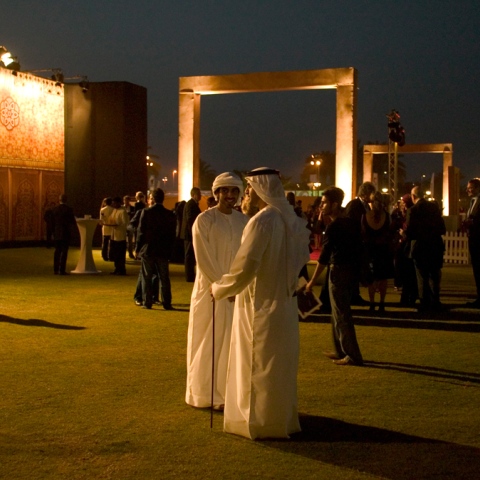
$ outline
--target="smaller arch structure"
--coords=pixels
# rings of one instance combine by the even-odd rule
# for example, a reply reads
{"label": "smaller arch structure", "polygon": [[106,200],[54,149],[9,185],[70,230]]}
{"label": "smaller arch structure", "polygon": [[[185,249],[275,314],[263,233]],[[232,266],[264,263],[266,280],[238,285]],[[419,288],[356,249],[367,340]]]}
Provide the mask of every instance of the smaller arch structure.
{"label": "smaller arch structure", "polygon": [[[431,153],[443,155],[443,171],[442,192],[443,212],[445,216],[454,215],[458,215],[458,201],[460,188],[459,185],[459,169],[453,166],[453,148],[451,143],[440,143],[436,144],[406,144],[402,147],[398,147],[398,155],[409,154],[414,154]],[[389,154],[388,145],[365,145],[363,148],[363,181],[372,181],[373,159],[373,155],[378,154]]]}

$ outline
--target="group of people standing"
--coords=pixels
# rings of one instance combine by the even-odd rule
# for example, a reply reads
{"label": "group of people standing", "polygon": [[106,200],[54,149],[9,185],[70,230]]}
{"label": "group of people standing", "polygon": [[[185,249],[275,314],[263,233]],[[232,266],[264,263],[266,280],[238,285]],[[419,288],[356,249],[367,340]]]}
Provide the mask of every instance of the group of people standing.
{"label": "group of people standing", "polygon": [[192,294],[188,333],[186,403],[199,408],[211,406],[213,381],[213,407],[224,411],[224,430],[252,439],[270,437],[286,438],[300,429],[297,410],[296,382],[299,348],[298,313],[295,295],[300,270],[309,261],[307,221],[298,217],[286,199],[278,171],[262,167],[246,174],[245,211],[258,210],[251,218],[236,211],[235,205],[240,202],[243,183],[235,174],[228,172],[216,177],[212,190],[218,201],[217,206],[199,215],[192,231],[197,263],[197,274]]}
{"label": "group of people standing", "polygon": [[118,197],[106,197],[102,202],[99,218],[102,229],[102,246],[101,253],[104,261],[110,261],[114,262],[114,267],[113,275],[126,275],[126,269],[125,264],[127,249],[130,259],[134,258],[135,233],[134,229],[129,228],[129,224],[135,215],[146,207],[145,196],[140,190],[135,197],[135,202],[132,207],[130,196]]}
{"label": "group of people standing", "polygon": [[[286,198],[278,170],[260,167],[246,174],[247,187],[243,193],[243,182],[235,173],[225,172],[216,178],[211,188],[216,204],[201,214],[199,207],[200,191],[192,188],[191,200],[184,205],[185,235],[185,267],[187,281],[194,280],[188,324],[186,403],[197,408],[211,408],[224,411],[224,431],[253,439],[270,437],[285,438],[300,430],[297,408],[297,375],[299,352],[299,330],[297,306],[298,278],[309,259],[309,231],[305,219]],[[421,310],[439,309],[445,225],[438,205],[425,199],[419,187],[415,187],[408,198],[404,197],[402,214],[391,215],[382,196],[369,181],[360,186],[357,197],[342,208],[344,193],[338,186],[325,189],[319,205],[323,225],[322,250],[314,273],[304,289],[310,292],[321,273],[328,268],[327,286],[332,315],[333,351],[324,353],[338,365],[363,365],[363,360],[356,336],[351,309],[359,294],[359,282],[363,280],[368,285],[370,309],[375,310],[375,292],[380,294],[379,310],[385,310],[386,281],[395,276],[395,248],[402,248],[403,256],[412,262],[415,271]],[[139,277],[141,300],[137,303],[148,309],[158,300],[159,284],[163,309],[172,310],[168,264],[178,232],[177,216],[163,206],[164,191],[156,188],[150,195],[148,208],[140,195],[133,209],[127,197],[122,208],[121,198],[106,199],[100,213],[102,219],[104,240],[102,255],[115,263],[115,274],[124,275],[129,224],[134,226],[135,240],[132,256],[142,261]],[[480,285],[479,245],[480,233],[480,178],[469,181],[467,190],[471,200],[466,222],[477,290]],[[65,224],[74,223],[73,213],[62,195],[61,204],[53,211]],[[60,239],[55,254],[55,274],[65,272]],[[193,264],[186,268],[189,249],[193,255]],[[480,294],[469,306],[480,308]]]}
{"label": "group of people standing", "polygon": [[[192,228],[192,240],[197,259],[197,275],[192,295],[188,332],[186,403],[194,407],[224,410],[224,430],[250,438],[287,437],[300,429],[296,407],[296,374],[298,362],[298,319],[295,295],[299,273],[309,258],[307,246],[309,233],[305,221],[286,200],[277,172],[270,169],[257,169],[246,175],[245,211],[251,206],[258,208],[258,213],[244,218],[234,210],[242,191],[242,181],[231,173],[222,174],[215,180],[212,190],[219,203],[216,207],[199,215]],[[359,297],[359,281],[368,286],[370,310],[375,310],[375,294],[380,293],[379,311],[385,311],[386,281],[395,277],[400,256],[412,269],[398,278],[403,290],[409,291],[409,307],[419,298],[419,311],[434,311],[440,308],[440,284],[443,261],[445,225],[439,205],[426,199],[418,186],[402,198],[401,209],[391,213],[383,195],[369,181],[360,186],[357,197],[343,207],[344,191],[337,187],[329,187],[323,193],[319,206],[323,224],[322,249],[316,269],[304,290],[311,291],[320,274],[328,268],[328,296],[331,307],[334,350],[323,353],[338,365],[363,365],[363,359],[356,336],[351,309]],[[471,246],[478,238],[480,183],[469,182],[468,192],[472,199],[467,219]],[[476,259],[472,257],[477,287],[480,273]],[[468,306],[480,307],[480,297]]]}
{"label": "group of people standing", "polygon": [[[441,269],[443,265],[444,242],[442,236],[447,231],[438,202],[427,200],[419,186],[414,187],[410,193],[405,195],[390,214],[390,197],[377,191],[371,182],[364,182],[359,189],[357,197],[349,202],[341,211],[341,215],[353,219],[359,230],[361,248],[356,261],[359,271],[359,282],[368,288],[369,301],[367,302],[360,297],[358,283],[354,288],[351,301],[352,305],[369,305],[371,311],[385,312],[385,301],[388,279],[394,279],[395,287],[402,292],[400,303],[405,306],[418,308],[423,311],[441,310],[440,291]],[[324,209],[320,208],[318,227],[323,232],[331,219],[326,222]],[[378,292],[379,302],[374,301]]]}

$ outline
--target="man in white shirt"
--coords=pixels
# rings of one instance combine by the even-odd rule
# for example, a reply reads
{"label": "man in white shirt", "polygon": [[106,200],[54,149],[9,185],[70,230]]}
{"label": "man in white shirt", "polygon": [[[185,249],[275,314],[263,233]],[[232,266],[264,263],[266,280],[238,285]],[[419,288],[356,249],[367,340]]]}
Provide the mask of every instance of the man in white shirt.
{"label": "man in white shirt", "polygon": [[110,261],[110,241],[111,237],[112,227],[108,226],[109,221],[110,217],[114,210],[112,206],[112,197],[108,197],[103,200],[101,209],[100,210],[100,222],[102,226],[102,257],[104,261]]}

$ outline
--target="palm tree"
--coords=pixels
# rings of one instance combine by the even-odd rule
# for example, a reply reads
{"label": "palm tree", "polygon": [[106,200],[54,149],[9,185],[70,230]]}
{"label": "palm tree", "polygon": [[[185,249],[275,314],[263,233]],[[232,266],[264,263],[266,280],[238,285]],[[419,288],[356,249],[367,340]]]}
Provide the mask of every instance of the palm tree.
{"label": "palm tree", "polygon": [[217,175],[216,171],[211,167],[211,165],[201,159],[200,160],[200,170],[199,174],[200,182],[200,189],[205,190],[209,190],[212,186],[213,182]]}

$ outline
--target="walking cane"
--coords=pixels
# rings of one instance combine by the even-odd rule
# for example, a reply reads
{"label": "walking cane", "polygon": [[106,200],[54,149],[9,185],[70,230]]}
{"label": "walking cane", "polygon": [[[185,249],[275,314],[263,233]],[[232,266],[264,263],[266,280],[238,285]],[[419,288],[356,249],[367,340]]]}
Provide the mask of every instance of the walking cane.
{"label": "walking cane", "polygon": [[211,386],[211,407],[210,424],[210,428],[213,429],[213,422],[214,400],[214,382],[215,360],[215,300],[216,299],[212,298],[213,311],[212,316],[212,370],[211,379],[212,377]]}

